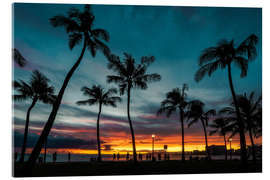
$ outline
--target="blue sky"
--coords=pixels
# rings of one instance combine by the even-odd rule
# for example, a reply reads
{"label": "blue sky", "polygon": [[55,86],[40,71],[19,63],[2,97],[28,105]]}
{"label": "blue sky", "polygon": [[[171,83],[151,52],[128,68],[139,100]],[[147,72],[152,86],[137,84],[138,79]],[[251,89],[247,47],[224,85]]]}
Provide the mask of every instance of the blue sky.
{"label": "blue sky", "polygon": [[[107,29],[111,37],[108,45],[113,53],[122,57],[123,52],[131,53],[139,61],[141,56],[155,55],[156,62],[148,69],[152,73],[159,73],[162,77],[161,81],[149,85],[148,90],[133,90],[132,95],[131,113],[135,124],[135,133],[144,134],[159,133],[161,137],[168,134],[168,127],[172,127],[171,134],[177,134],[179,130],[178,123],[174,118],[155,124],[152,120],[141,118],[154,115],[160,103],[164,98],[166,93],[176,87],[180,87],[186,82],[189,86],[188,96],[192,99],[200,99],[207,104],[206,108],[214,108],[218,109],[228,104],[231,98],[226,71],[219,70],[210,77],[206,77],[199,83],[194,82],[194,75],[198,67],[197,63],[199,55],[203,49],[214,45],[222,39],[235,40],[236,44],[242,41],[253,32],[260,38],[257,46],[258,54],[256,60],[250,63],[247,77],[240,79],[240,71],[234,66],[233,71],[233,79],[237,93],[241,93],[254,91],[259,95],[262,89],[262,12],[260,8],[225,8],[205,7],[139,6],[93,5],[92,9],[95,16],[94,27]],[[68,37],[63,28],[53,28],[49,22],[49,18],[59,14],[65,14],[71,6],[82,9],[84,5],[42,4],[13,4],[13,46],[18,49],[29,62],[26,68],[14,68],[14,80],[21,79],[26,81],[30,78],[31,70],[38,69],[51,79],[51,84],[55,86],[57,93],[67,72],[79,55],[82,45],[77,46],[71,51],[68,47]],[[82,86],[91,86],[97,83],[107,88],[115,86],[106,84],[106,76],[114,73],[107,69],[107,60],[100,52],[94,59],[87,51],[80,66],[72,78],[64,95],[63,102],[56,119],[55,124],[65,127],[80,127],[95,128],[97,107],[84,107],[75,105],[76,101],[85,99],[80,90]],[[129,134],[126,118],[126,97],[123,95],[123,102],[116,108],[103,108],[103,114],[109,123],[102,125],[104,129],[113,127],[117,123],[119,130]],[[38,123],[31,126],[31,132],[39,133],[50,112],[50,106],[39,103],[33,110],[30,121]],[[24,122],[26,110],[30,102],[14,103],[15,131],[21,132]],[[54,131],[56,136],[74,137],[86,140],[82,134],[72,134]],[[187,130],[187,133],[197,135],[201,132],[197,125]],[[95,139],[95,132],[92,136],[88,134],[89,138]],[[145,122],[143,127],[140,122]],[[108,136],[111,136],[108,129]],[[78,113],[83,115],[78,117]]]}

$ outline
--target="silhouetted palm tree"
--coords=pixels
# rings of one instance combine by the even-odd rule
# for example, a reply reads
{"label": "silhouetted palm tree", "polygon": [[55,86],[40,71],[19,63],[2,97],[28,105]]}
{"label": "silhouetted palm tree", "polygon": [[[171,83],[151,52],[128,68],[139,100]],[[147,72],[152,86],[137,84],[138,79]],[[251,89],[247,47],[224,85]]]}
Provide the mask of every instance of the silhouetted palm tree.
{"label": "silhouetted palm tree", "polygon": [[88,105],[90,106],[98,104],[99,106],[99,110],[97,120],[97,135],[98,155],[98,161],[102,161],[101,154],[100,135],[100,130],[99,125],[100,117],[102,109],[102,105],[116,107],[116,103],[121,101],[121,98],[117,96],[112,96],[117,93],[117,89],[113,88],[112,88],[107,91],[100,86],[93,85],[92,88],[84,87],[80,90],[82,91],[84,95],[89,97],[89,99],[77,102],[78,105]]}
{"label": "silhouetted palm tree", "polygon": [[101,40],[109,41],[109,35],[106,30],[100,29],[94,29],[92,28],[95,17],[91,11],[90,5],[85,5],[84,11],[81,11],[75,8],[70,9],[67,16],[60,15],[52,17],[50,21],[53,27],[57,27],[61,26],[65,28],[67,33],[69,36],[69,46],[71,50],[73,47],[83,42],[83,47],[79,57],[75,63],[72,67],[68,72],[65,78],[56,100],[53,106],[52,112],[51,112],[47,122],[32,152],[28,161],[28,167],[31,167],[35,162],[38,157],[42,147],[52,127],[64,94],[66,88],[73,74],[78,67],[84,55],[86,48],[90,51],[94,58],[97,50],[101,50],[107,57],[110,52],[108,47]]}
{"label": "silhouetted palm tree", "polygon": [[15,90],[19,93],[15,95],[13,95],[14,100],[17,101],[24,101],[30,99],[33,101],[27,111],[25,129],[24,134],[24,138],[22,147],[21,152],[20,162],[23,162],[25,153],[27,140],[29,123],[30,119],[30,113],[32,109],[38,101],[41,101],[46,104],[52,104],[54,101],[56,97],[54,94],[54,90],[53,86],[49,86],[49,79],[44,75],[38,71],[36,70],[37,71],[33,71],[30,82],[28,83],[25,82],[21,80],[17,81],[14,81],[13,85]]}
{"label": "silhouetted palm tree", "polygon": [[157,113],[157,115],[159,115],[164,112],[166,113],[167,117],[170,117],[172,113],[177,111],[178,109],[179,111],[179,119],[181,124],[182,140],[182,161],[186,160],[185,159],[184,137],[184,122],[185,110],[188,104],[187,99],[187,94],[184,92],[189,89],[188,88],[187,84],[183,84],[182,89],[176,88],[166,94],[166,99],[161,102],[161,106]]}
{"label": "silhouetted palm tree", "polygon": [[262,105],[260,105],[259,109],[258,107],[258,112],[257,114],[255,126],[257,128],[254,130],[254,134],[255,138],[258,138],[262,136]]}
{"label": "silhouetted palm tree", "polygon": [[[258,130],[259,129],[261,128],[261,99],[262,99],[260,95],[256,101],[254,98],[254,92],[251,92],[249,96],[248,97],[246,93],[243,95],[237,96],[237,99],[241,115],[244,121],[245,129],[248,132],[252,147],[252,151],[253,161],[256,162],[256,151],[253,138]],[[236,113],[234,108],[234,104],[233,101],[230,107],[226,107],[221,110],[221,113],[231,115],[235,115]],[[239,132],[239,128],[238,128],[236,119],[232,117],[231,122],[231,126],[234,126],[232,136]]]}
{"label": "silhouetted palm tree", "polygon": [[21,54],[18,49],[14,48],[12,50],[12,54],[14,62],[18,64],[20,67],[24,67],[26,65],[27,61]]}
{"label": "silhouetted palm tree", "polygon": [[230,130],[228,126],[229,122],[228,119],[224,118],[218,118],[216,119],[209,125],[213,130],[208,134],[212,135],[216,133],[220,135],[221,137],[222,135],[224,139],[225,151],[225,160],[227,160],[227,144],[226,133]]}
{"label": "silhouetted palm tree", "polygon": [[207,131],[206,127],[208,126],[208,121],[211,116],[213,116],[212,117],[216,115],[216,111],[213,109],[211,109],[205,112],[204,109],[204,103],[198,100],[194,100],[189,103],[190,105],[189,110],[187,113],[188,120],[190,121],[188,125],[189,128],[192,124],[199,122],[197,121],[200,121],[203,127],[205,139],[205,143],[206,147],[205,147],[209,160],[211,160],[211,157],[210,152],[208,146],[207,135]]}
{"label": "silhouetted palm tree", "polygon": [[127,112],[130,129],[132,138],[133,152],[134,162],[137,162],[137,158],[135,142],[135,137],[131,119],[130,116],[130,109],[131,89],[134,88],[142,89],[144,90],[148,88],[147,82],[148,83],[153,82],[160,81],[161,77],[160,75],[156,73],[152,74],[147,74],[147,69],[154,61],[155,60],[153,56],[147,57],[145,56],[141,58],[141,62],[138,64],[136,64],[135,59],[130,55],[126,53],[124,53],[124,58],[122,62],[119,57],[114,55],[111,55],[109,59],[108,68],[111,69],[116,72],[116,75],[111,75],[107,76],[107,82],[110,83],[114,83],[118,84],[120,91],[120,95],[125,95],[123,94],[127,93]]}
{"label": "silhouetted palm tree", "polygon": [[234,103],[237,115],[237,118],[239,129],[241,149],[241,157],[243,165],[247,165],[246,143],[244,129],[244,124],[240,114],[239,107],[237,101],[235,92],[232,80],[231,67],[233,63],[239,67],[241,71],[241,77],[245,77],[247,75],[248,65],[250,61],[254,60],[257,54],[256,51],[256,45],[258,41],[258,37],[253,34],[246,39],[238,46],[236,48],[234,41],[229,41],[223,40],[216,45],[218,46],[208,48],[204,50],[200,56],[199,60],[199,64],[200,68],[195,75],[195,79],[198,83],[207,73],[210,77],[218,68],[224,69],[227,68],[228,72],[228,76],[230,88]]}

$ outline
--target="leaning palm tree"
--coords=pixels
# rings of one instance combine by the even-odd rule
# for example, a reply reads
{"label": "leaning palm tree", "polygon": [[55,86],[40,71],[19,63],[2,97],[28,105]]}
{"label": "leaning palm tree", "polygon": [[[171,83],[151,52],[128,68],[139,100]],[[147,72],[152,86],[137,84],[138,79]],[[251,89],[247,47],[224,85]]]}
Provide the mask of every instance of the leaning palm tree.
{"label": "leaning palm tree", "polygon": [[205,141],[205,147],[208,157],[209,160],[211,160],[211,157],[210,152],[208,147],[207,130],[208,122],[210,117],[212,117],[216,115],[216,111],[213,109],[207,110],[209,111],[204,111],[204,106],[205,104],[199,100],[194,100],[189,103],[189,110],[187,113],[187,117],[190,122],[189,121],[188,127],[189,127],[195,123],[197,123],[199,120],[201,123],[204,131]]}
{"label": "leaning palm tree", "polygon": [[211,76],[213,72],[215,72],[218,68],[223,69],[227,68],[228,72],[229,85],[235,106],[236,111],[237,115],[237,120],[239,128],[241,151],[241,157],[243,165],[247,165],[247,160],[246,143],[244,129],[244,124],[240,114],[239,106],[237,102],[236,95],[233,84],[231,70],[233,62],[241,71],[241,77],[245,77],[247,75],[248,67],[248,63],[256,58],[257,53],[256,52],[256,45],[258,41],[258,37],[253,34],[246,39],[237,47],[232,39],[232,41],[223,40],[214,47],[210,47],[204,50],[200,56],[199,60],[199,64],[200,68],[195,75],[195,79],[198,83],[206,75]]}
{"label": "leaning palm tree", "polygon": [[54,90],[53,86],[49,86],[49,79],[44,75],[38,71],[36,70],[37,71],[33,71],[30,82],[28,83],[21,80],[17,81],[14,81],[13,85],[15,90],[19,93],[14,95],[13,96],[14,100],[17,101],[23,101],[31,99],[32,101],[31,105],[30,106],[27,111],[26,118],[23,143],[21,151],[20,162],[23,162],[24,160],[25,153],[27,141],[29,123],[30,121],[30,113],[32,109],[38,101],[41,101],[46,104],[52,104],[55,100],[56,96],[54,94]]}
{"label": "leaning palm tree", "polygon": [[[237,99],[241,115],[244,121],[245,129],[248,132],[251,144],[253,161],[256,162],[256,151],[255,147],[254,140],[255,135],[259,128],[260,130],[261,128],[260,124],[261,118],[261,96],[259,96],[255,101],[254,96],[254,92],[251,92],[249,96],[245,93],[242,95],[237,96]],[[231,106],[223,108],[220,112],[224,114],[230,115],[232,116],[236,114],[234,107],[234,103],[232,101]],[[233,130],[232,135],[233,136],[239,132],[239,127],[238,129],[236,118],[232,118],[231,121],[231,126],[234,126]]]}
{"label": "leaning palm tree", "polygon": [[221,136],[223,136],[224,140],[225,150],[225,160],[227,160],[227,145],[226,136],[227,132],[231,131],[230,130],[228,125],[229,123],[228,119],[220,117],[220,118],[215,119],[209,126],[214,130],[211,130],[209,134],[210,136],[217,133],[218,134]]}
{"label": "leaning palm tree", "polygon": [[177,111],[178,109],[179,111],[179,119],[181,124],[182,140],[182,161],[185,161],[185,157],[184,138],[184,123],[185,109],[186,109],[188,104],[187,99],[187,95],[185,91],[189,89],[188,88],[187,84],[183,84],[182,89],[176,88],[166,94],[166,99],[161,102],[161,106],[157,113],[157,115],[159,115],[163,113],[166,113],[167,117],[170,117],[172,113]]}
{"label": "leaning palm tree", "polygon": [[14,48],[12,50],[12,55],[13,61],[19,65],[20,67],[24,67],[26,65],[27,61],[22,55],[18,49]]}
{"label": "leaning palm tree", "polygon": [[90,106],[98,104],[99,106],[99,110],[97,118],[97,135],[98,155],[98,161],[100,161],[102,160],[101,155],[101,151],[100,134],[100,130],[99,125],[100,117],[102,109],[102,105],[116,107],[116,103],[121,101],[121,98],[117,96],[113,96],[117,93],[117,89],[113,88],[112,88],[107,91],[100,86],[93,85],[92,88],[84,87],[80,90],[82,91],[84,95],[89,97],[89,99],[77,102],[78,105],[88,105]]}
{"label": "leaning palm tree", "polygon": [[101,40],[109,41],[109,35],[106,30],[100,29],[93,29],[93,24],[95,17],[92,12],[89,5],[85,5],[84,12],[74,8],[71,8],[66,16],[62,15],[55,16],[49,20],[53,27],[59,27],[61,26],[65,28],[67,33],[69,36],[69,47],[71,50],[77,45],[83,42],[82,50],[79,57],[75,63],[72,67],[68,72],[61,87],[55,102],[54,102],[52,110],[41,134],[32,152],[28,161],[28,167],[32,167],[39,155],[42,147],[53,125],[55,119],[63,97],[66,88],[73,74],[78,67],[82,60],[85,53],[86,48],[88,49],[93,57],[95,57],[97,50],[101,50],[107,57],[110,52],[108,47]]}
{"label": "leaning palm tree", "polygon": [[114,55],[112,55],[108,58],[109,62],[108,64],[108,68],[113,70],[117,74],[115,75],[111,75],[107,76],[107,82],[110,83],[114,83],[118,84],[120,92],[120,95],[125,95],[123,94],[127,93],[127,114],[131,133],[132,139],[133,152],[133,156],[134,162],[137,162],[137,159],[135,137],[131,119],[130,116],[130,108],[131,90],[134,88],[142,89],[144,90],[148,88],[148,83],[153,82],[160,81],[161,77],[159,74],[155,73],[151,74],[147,74],[147,70],[149,66],[149,65],[153,63],[155,59],[153,56],[147,57],[145,56],[141,58],[141,62],[138,64],[136,64],[135,59],[130,55],[126,53],[124,53],[124,58],[122,62],[119,57]]}

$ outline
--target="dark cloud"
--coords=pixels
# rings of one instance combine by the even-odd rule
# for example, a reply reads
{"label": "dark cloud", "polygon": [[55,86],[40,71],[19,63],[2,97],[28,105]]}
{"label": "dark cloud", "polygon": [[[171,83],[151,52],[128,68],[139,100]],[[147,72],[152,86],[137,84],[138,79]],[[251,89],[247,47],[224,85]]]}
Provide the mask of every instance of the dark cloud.
{"label": "dark cloud", "polygon": [[[80,139],[69,137],[68,138],[59,136],[55,137],[56,136],[48,136],[47,145],[48,148],[62,148],[66,149],[71,148],[92,149],[96,149],[97,144],[95,139],[91,139],[88,141]],[[14,140],[14,146],[15,148],[20,147],[22,147],[23,139],[23,134],[19,132],[15,131],[13,136]],[[39,136],[38,135],[34,133],[30,133],[28,136],[27,141],[27,147],[31,148],[35,145],[37,141]]]}

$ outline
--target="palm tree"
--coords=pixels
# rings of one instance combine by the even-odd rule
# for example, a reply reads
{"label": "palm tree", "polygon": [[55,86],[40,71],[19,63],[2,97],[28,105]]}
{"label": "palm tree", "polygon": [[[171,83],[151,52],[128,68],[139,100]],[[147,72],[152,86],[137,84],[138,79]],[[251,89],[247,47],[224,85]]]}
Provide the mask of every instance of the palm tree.
{"label": "palm tree", "polygon": [[116,103],[121,101],[121,98],[117,96],[112,96],[117,93],[117,89],[113,88],[112,88],[107,91],[100,86],[93,85],[92,88],[84,87],[80,90],[82,91],[84,95],[89,97],[89,99],[77,102],[78,105],[87,105],[91,106],[97,104],[99,105],[99,110],[97,120],[97,135],[98,155],[98,161],[101,161],[101,154],[100,135],[100,130],[99,125],[100,117],[102,109],[102,105],[116,107]]}
{"label": "palm tree", "polygon": [[229,130],[230,131],[228,126],[229,122],[228,119],[224,118],[220,117],[222,118],[218,118],[213,121],[209,126],[213,129],[209,134],[210,136],[217,133],[221,136],[223,136],[224,140],[225,150],[225,160],[227,160],[227,147],[226,134]]}
{"label": "palm tree", "polygon": [[[261,100],[261,96],[259,96],[255,101],[254,96],[255,92],[251,92],[249,96],[245,93],[242,95],[237,96],[237,99],[241,115],[244,121],[245,131],[247,131],[248,132],[251,143],[252,151],[253,161],[256,162],[256,150],[253,137],[254,138],[256,133],[261,127]],[[232,116],[236,114],[234,107],[233,109],[234,103],[232,102],[230,107],[226,107],[221,110],[221,113],[226,114],[232,115]],[[236,119],[232,117],[231,122],[231,126],[235,126],[233,131],[232,136],[239,132],[239,128],[238,128]]]}
{"label": "palm tree", "polygon": [[108,68],[113,70],[117,74],[115,75],[111,75],[107,76],[107,82],[110,83],[114,83],[118,84],[120,92],[120,95],[125,95],[123,94],[127,93],[127,113],[131,134],[132,138],[133,152],[134,162],[137,162],[137,158],[135,142],[135,137],[131,119],[130,116],[130,105],[131,93],[131,89],[136,88],[146,90],[148,87],[147,83],[159,81],[161,80],[161,76],[159,74],[155,73],[151,74],[147,74],[147,69],[149,65],[153,63],[155,59],[153,56],[148,57],[144,56],[141,58],[141,62],[138,64],[136,64],[135,60],[130,54],[124,53],[124,58],[122,62],[119,57],[112,54],[109,58]]}
{"label": "palm tree", "polygon": [[24,67],[26,65],[27,61],[21,54],[19,50],[15,48],[12,49],[12,54],[14,62],[18,64],[20,67]]}
{"label": "palm tree", "polygon": [[48,84],[50,80],[44,75],[38,71],[36,69],[32,74],[30,82],[28,83],[21,80],[17,81],[14,81],[13,85],[15,90],[19,93],[14,95],[13,96],[13,97],[15,101],[24,101],[30,99],[33,101],[27,111],[25,128],[24,133],[24,138],[22,147],[21,152],[20,162],[23,162],[25,153],[27,140],[29,123],[30,119],[30,113],[32,109],[38,101],[41,101],[46,104],[52,104],[54,101],[56,97],[54,94],[54,88]]}
{"label": "palm tree", "polygon": [[247,165],[247,160],[246,143],[244,129],[244,124],[240,114],[239,106],[237,102],[236,96],[232,80],[231,67],[233,62],[241,71],[241,77],[246,77],[248,68],[248,63],[256,58],[257,53],[256,52],[256,45],[258,41],[258,37],[253,34],[246,39],[237,47],[232,39],[232,41],[223,40],[214,47],[210,47],[204,50],[200,56],[199,60],[199,64],[200,68],[195,75],[195,79],[198,83],[206,75],[211,76],[213,72],[217,70],[218,68],[223,69],[227,68],[228,72],[229,85],[235,106],[236,111],[237,115],[237,120],[239,128],[240,139],[241,149],[241,157],[243,165]]}
{"label": "palm tree", "polygon": [[249,96],[247,96],[246,92],[243,96],[239,96],[238,99],[240,110],[242,116],[245,121],[248,133],[249,133],[249,135],[252,147],[252,151],[253,161],[256,162],[256,148],[254,142],[254,137],[258,128],[262,128],[260,127],[258,127],[258,121],[261,121],[261,95],[256,101],[254,98],[254,92],[251,92]]}
{"label": "palm tree", "polygon": [[52,17],[50,21],[53,27],[57,27],[62,26],[66,29],[66,31],[69,36],[69,46],[72,51],[73,47],[83,42],[83,47],[79,57],[75,63],[72,67],[68,72],[61,87],[55,102],[54,102],[52,110],[41,134],[32,152],[28,161],[28,167],[32,167],[38,157],[42,147],[52,127],[64,94],[66,88],[73,74],[78,67],[85,53],[86,47],[90,51],[92,56],[95,57],[97,50],[101,50],[107,57],[110,52],[109,49],[101,40],[109,41],[109,35],[106,30],[100,29],[94,29],[92,28],[95,17],[92,12],[89,5],[85,5],[84,11],[80,11],[74,8],[71,8],[67,16],[60,15]]}
{"label": "palm tree", "polygon": [[205,143],[206,147],[205,147],[208,157],[209,160],[211,160],[211,157],[210,152],[208,146],[207,135],[207,131],[206,127],[208,126],[208,121],[211,116],[215,116],[216,115],[216,111],[213,109],[211,109],[205,112],[204,110],[204,106],[205,104],[199,100],[194,100],[190,102],[189,112],[188,110],[187,115],[189,122],[188,126],[189,127],[195,123],[196,123],[199,121],[200,121],[203,127],[205,139]]}
{"label": "palm tree", "polygon": [[161,106],[157,113],[157,115],[159,115],[165,112],[168,118],[169,117],[170,117],[172,113],[177,111],[178,109],[179,111],[179,120],[181,124],[182,140],[182,161],[185,161],[185,157],[184,138],[184,122],[185,110],[188,104],[187,99],[186,101],[187,95],[185,92],[188,88],[187,84],[183,84],[182,89],[176,88],[166,94],[166,99],[165,99],[161,102]]}

